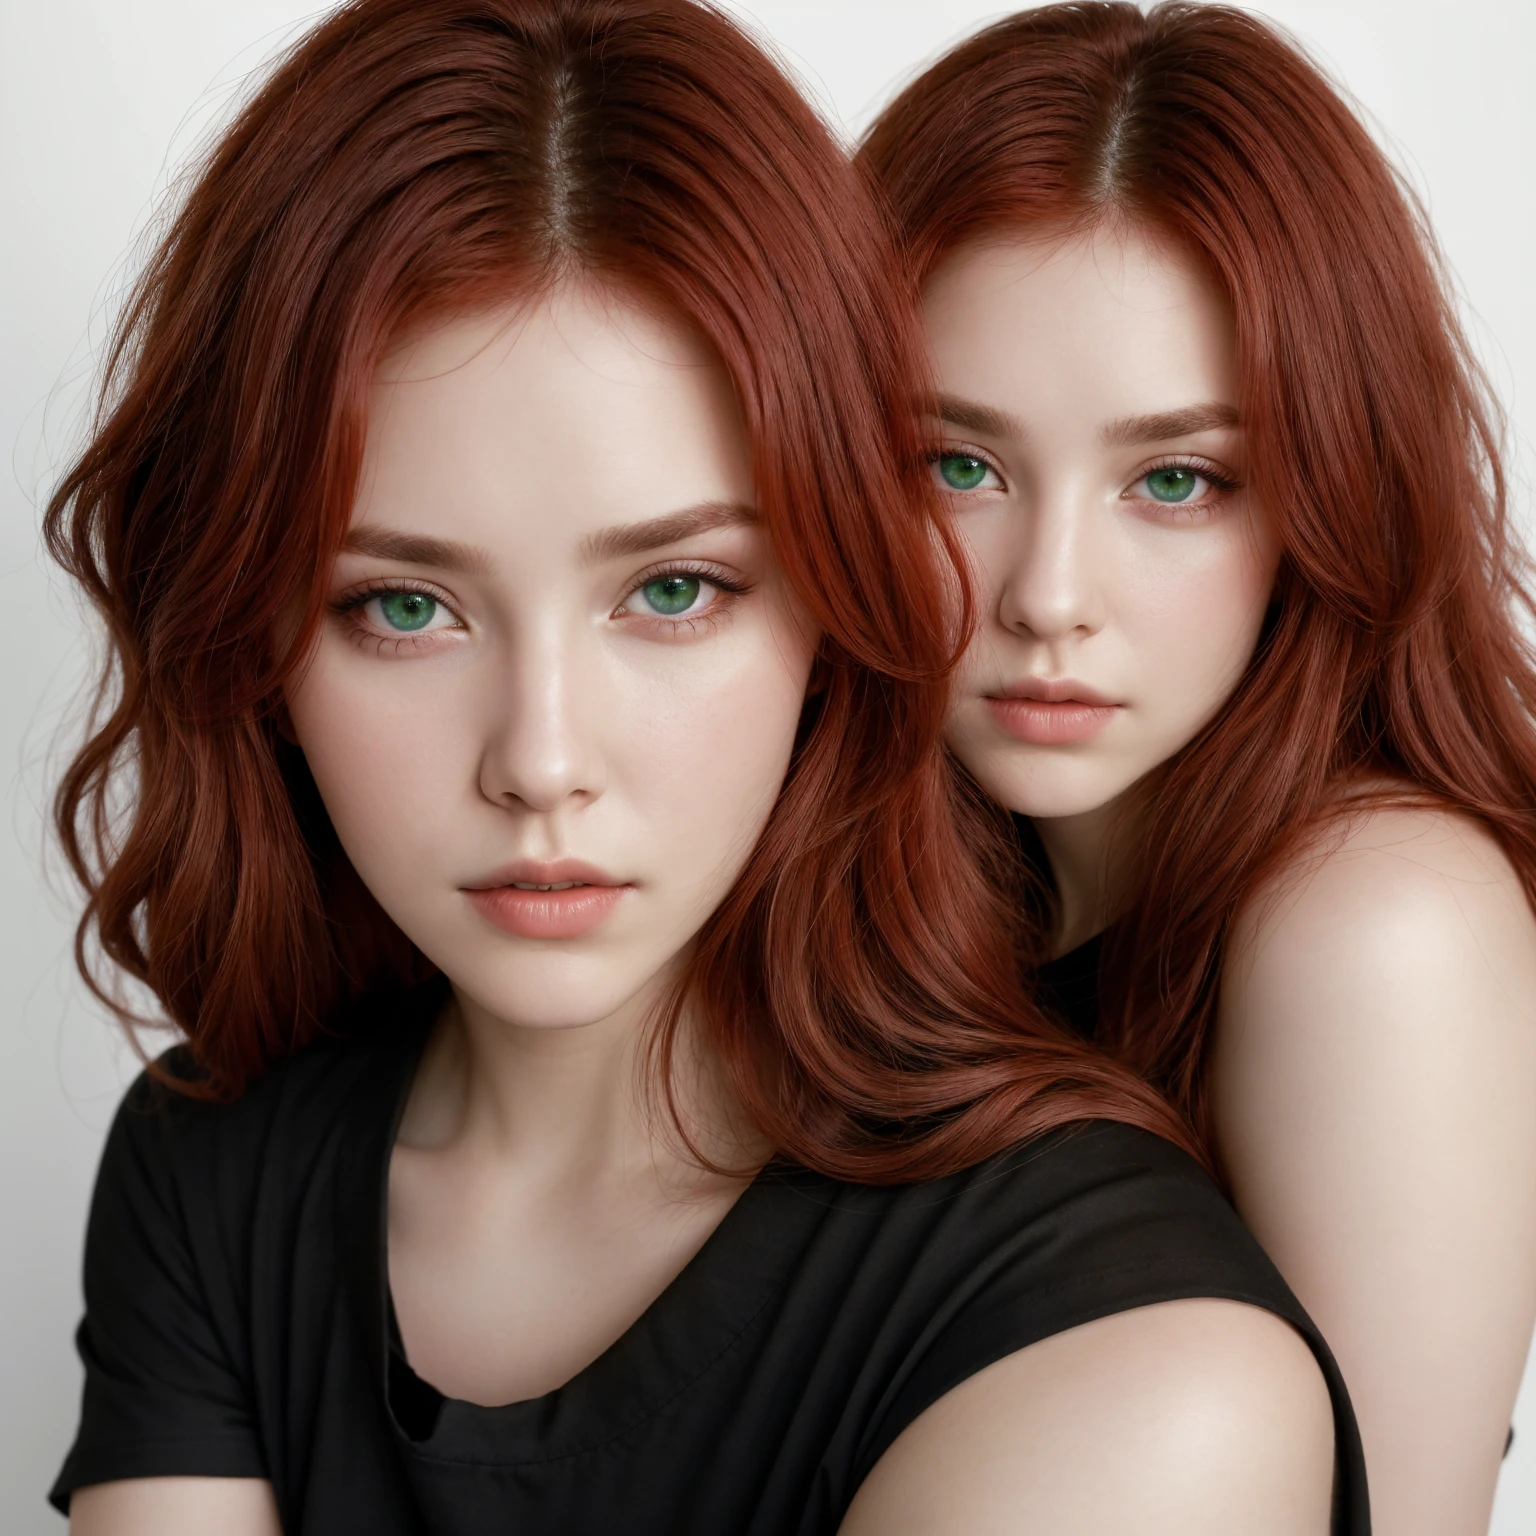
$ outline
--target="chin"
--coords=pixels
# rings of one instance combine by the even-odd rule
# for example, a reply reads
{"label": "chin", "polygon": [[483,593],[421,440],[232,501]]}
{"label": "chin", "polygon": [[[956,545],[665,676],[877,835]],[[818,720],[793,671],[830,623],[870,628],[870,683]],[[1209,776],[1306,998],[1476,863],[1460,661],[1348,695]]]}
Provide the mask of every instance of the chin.
{"label": "chin", "polygon": [[552,946],[515,955],[497,954],[451,957],[448,964],[437,962],[457,991],[496,1018],[518,1029],[558,1031],[585,1027],[613,1017],[643,998],[648,1001],[661,995],[658,983],[668,966],[640,963],[639,957],[597,949],[583,954],[577,947]]}
{"label": "chin", "polygon": [[1054,753],[1021,763],[1010,752],[1005,760],[969,765],[981,788],[1014,813],[1036,819],[1070,818],[1100,810],[1124,792],[1133,780],[1105,772],[1085,760]]}

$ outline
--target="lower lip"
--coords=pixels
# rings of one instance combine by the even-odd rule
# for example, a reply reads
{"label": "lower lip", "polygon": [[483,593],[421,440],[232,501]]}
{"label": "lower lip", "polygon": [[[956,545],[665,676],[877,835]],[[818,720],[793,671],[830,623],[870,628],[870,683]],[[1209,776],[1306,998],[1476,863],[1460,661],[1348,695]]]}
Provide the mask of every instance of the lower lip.
{"label": "lower lip", "polygon": [[1040,745],[1070,745],[1085,741],[1097,734],[1118,712],[1119,705],[1099,706],[1071,700],[1052,702],[1018,698],[987,698],[985,702],[994,719],[1006,731],[1023,742]]}
{"label": "lower lip", "polygon": [[628,887],[587,885],[551,891],[525,890],[510,886],[471,890],[466,893],[482,917],[515,937],[550,940],[578,938],[594,930],[610,915]]}

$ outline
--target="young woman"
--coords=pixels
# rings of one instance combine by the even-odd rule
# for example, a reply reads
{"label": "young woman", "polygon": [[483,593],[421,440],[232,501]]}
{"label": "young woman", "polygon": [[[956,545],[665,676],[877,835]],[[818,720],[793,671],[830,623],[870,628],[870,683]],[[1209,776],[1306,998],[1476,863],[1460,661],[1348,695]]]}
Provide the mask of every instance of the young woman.
{"label": "young woman", "polygon": [[128,312],[99,429],[49,509],[50,543],[106,617],[117,691],[60,791],[61,829],[89,891],[88,932],[186,1036],[131,1092],[106,1147],[87,1239],[83,1423],[52,1497],[79,1536],[107,1533],[870,1532],[1042,1529],[1295,1533],[1366,1529],[1358,1446],[1332,1360],[1270,1265],[1178,1140],[1179,1122],[1135,1077],[1033,1018],[942,747],[953,578],[912,405],[918,351],[853,170],[783,77],[718,13],[677,0],[355,0],[305,38],[217,145]]}
{"label": "young woman", "polygon": [[1022,817],[1030,955],[1060,1013],[1165,1089],[1208,1137],[1242,1213],[1336,1348],[1361,1416],[1378,1530],[1439,1536],[1484,1531],[1536,1305],[1536,675],[1515,615],[1528,601],[1509,528],[1492,419],[1414,205],[1356,119],[1314,67],[1260,20],[1218,5],[1070,4],[1021,13],[962,44],[899,96],[870,134],[862,160],[892,201],[923,300],[941,392],[936,467],[985,595],[950,724],[950,744],[982,788]]}

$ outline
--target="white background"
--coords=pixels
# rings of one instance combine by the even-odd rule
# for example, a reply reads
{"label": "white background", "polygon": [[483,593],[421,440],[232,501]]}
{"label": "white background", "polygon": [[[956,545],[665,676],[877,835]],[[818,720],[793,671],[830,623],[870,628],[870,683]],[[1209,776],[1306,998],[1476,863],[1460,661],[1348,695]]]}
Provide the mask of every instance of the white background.
{"label": "white background", "polygon": [[[77,709],[89,644],[71,595],[39,559],[36,509],[64,458],[82,391],[135,247],[172,171],[264,57],[317,9],[301,0],[0,0],[0,617],[5,621],[0,680],[0,972],[6,980],[0,1026],[0,1528],[14,1536],[63,1531],[42,1498],[72,1435],[80,1377],[70,1340],[79,1309],[79,1249],[92,1172],[113,1107],[135,1065],[75,979],[69,953],[74,900],[61,876],[45,881],[42,818],[57,730]],[[1530,524],[1531,441],[1536,435],[1536,194],[1528,162],[1536,148],[1536,6],[1525,0],[1350,0],[1308,5],[1272,0],[1261,8],[1296,32],[1355,92],[1382,138],[1425,195],[1462,288],[1473,331],[1516,427],[1520,517]],[[750,0],[732,7],[760,21],[828,113],[856,132],[898,80],[1001,8],[968,0]],[[1517,1413],[1518,1444],[1505,1469],[1493,1529],[1500,1536],[1536,1533],[1536,1370]]]}

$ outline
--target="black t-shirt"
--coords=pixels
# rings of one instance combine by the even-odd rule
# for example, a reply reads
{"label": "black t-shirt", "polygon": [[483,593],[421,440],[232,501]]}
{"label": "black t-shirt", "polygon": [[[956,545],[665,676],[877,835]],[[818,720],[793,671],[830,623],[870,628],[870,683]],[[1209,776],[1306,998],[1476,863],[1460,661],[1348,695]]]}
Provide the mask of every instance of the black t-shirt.
{"label": "black t-shirt", "polygon": [[1194,1162],[1155,1137],[1104,1121],[1062,1131],[939,1182],[890,1188],[855,1186],[789,1167],[767,1170],[746,1190],[685,1270],[609,1350],[554,1393],[493,1409],[445,1399],[416,1377],[393,1344],[384,1245],[389,1150],[432,1009],[420,996],[374,1018],[371,1039],[313,1046],[229,1105],[192,1101],[141,1079],[129,1093],[107,1142],[91,1212],[85,1263],[86,1315],[78,1337],[86,1374],[81,1429],[50,1497],[63,1510],[74,1488],[119,1478],[216,1474],[270,1479],[287,1536],[477,1536],[514,1531],[532,1536],[808,1536],[835,1531],[863,1477],[904,1427],[943,1394],[989,1364],[1057,1331],[1148,1303],[1184,1297],[1232,1297],[1289,1319],[1317,1353],[1333,1397],[1337,1429],[1336,1532],[1359,1536],[1369,1528],[1359,1438],[1337,1369],[1316,1331],[1246,1230]]}
{"label": "black t-shirt", "polygon": [[1035,973],[1034,992],[1037,1001],[1045,1011],[1085,1041],[1094,1042],[1098,1035],[1100,1019],[1100,967],[1105,936],[1101,932],[1070,951],[1041,965]]}

